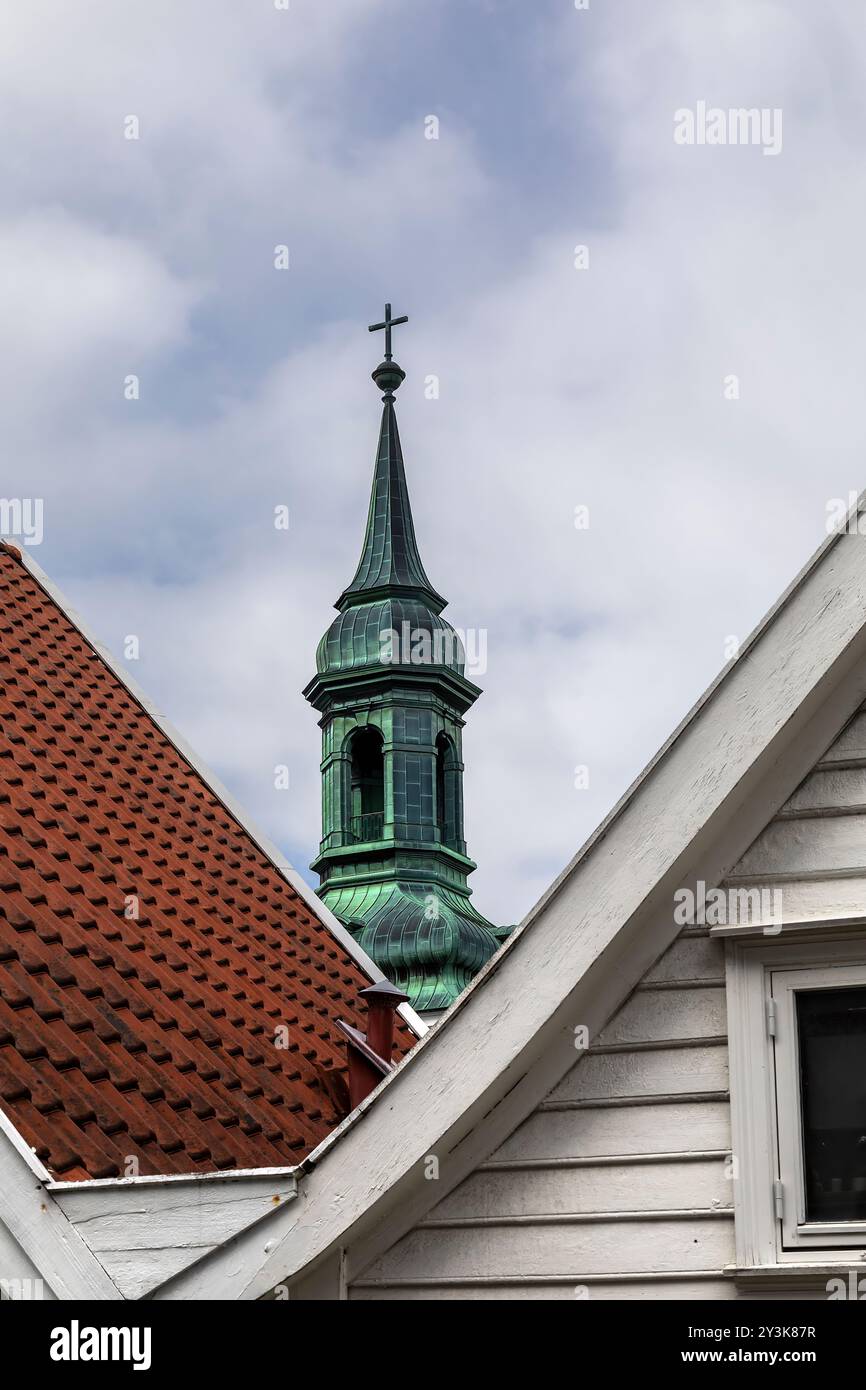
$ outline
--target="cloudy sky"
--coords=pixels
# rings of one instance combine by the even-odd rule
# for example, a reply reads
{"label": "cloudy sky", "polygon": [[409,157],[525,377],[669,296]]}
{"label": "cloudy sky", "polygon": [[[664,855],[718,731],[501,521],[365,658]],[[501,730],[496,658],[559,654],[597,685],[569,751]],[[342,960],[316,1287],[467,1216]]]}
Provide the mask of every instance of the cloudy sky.
{"label": "cloudy sky", "polygon": [[[46,535],[34,554],[116,654],[135,633],[141,656],[129,669],[302,870],[319,838],[319,729],[300,692],[360,549],[378,425],[378,397],[369,378],[380,345],[365,330],[388,299],[411,320],[394,341],[407,375],[397,406],[422,556],[456,626],[487,630],[488,664],[465,737],[467,822],[477,907],[499,921],[519,921],[825,535],[828,500],[866,485],[865,27],[850,2],[654,0],[430,0],[150,0],[2,0],[0,7],[0,344],[5,496],[44,497]],[[698,106],[780,110],[783,148],[675,143],[675,112]],[[290,766],[291,789],[274,789],[274,765]],[[290,531],[273,528],[277,505],[290,507]],[[274,246],[289,246],[289,270],[274,269]],[[139,377],[139,400],[124,398],[128,376]],[[424,396],[429,375],[440,378],[439,399]]]}

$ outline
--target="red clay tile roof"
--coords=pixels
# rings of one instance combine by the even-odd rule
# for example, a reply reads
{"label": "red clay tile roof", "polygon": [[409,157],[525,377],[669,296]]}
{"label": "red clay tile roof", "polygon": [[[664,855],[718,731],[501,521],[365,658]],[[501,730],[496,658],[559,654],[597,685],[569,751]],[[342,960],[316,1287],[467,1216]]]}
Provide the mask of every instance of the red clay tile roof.
{"label": "red clay tile roof", "polygon": [[[330,1079],[345,1066],[345,1045],[334,1024],[340,1016],[363,1029],[365,1012],[356,995],[370,980],[23,564],[13,547],[0,547],[0,1104],[54,1176],[72,1179],[124,1176],[135,1158],[141,1175],[297,1164],[337,1124]],[[400,1021],[399,1050],[406,1051],[415,1038]],[[274,1045],[281,1024],[287,1047]]]}

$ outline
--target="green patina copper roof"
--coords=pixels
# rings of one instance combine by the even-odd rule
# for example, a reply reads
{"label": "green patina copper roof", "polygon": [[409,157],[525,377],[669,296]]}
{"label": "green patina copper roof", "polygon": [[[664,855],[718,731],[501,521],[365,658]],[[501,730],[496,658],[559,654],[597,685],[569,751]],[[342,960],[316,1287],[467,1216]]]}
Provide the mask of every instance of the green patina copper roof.
{"label": "green patina copper roof", "polygon": [[416,597],[438,612],[445,606],[445,600],[433,589],[420,558],[410,504],[392,391],[385,394],[378,449],[366,529],[361,556],[355,576],[338,601],[338,609],[364,602],[371,596],[385,592],[406,594]]}
{"label": "green patina copper roof", "polygon": [[461,640],[441,613],[446,601],[431,586],[418,551],[394,406],[394,393],[405,376],[390,354],[391,306],[385,310],[386,355],[372,376],[385,395],[366,531],[357,573],[337,602],[338,615],[318,645],[317,674],[303,693],[321,713],[322,741],[323,836],[315,867],[321,875],[320,895],[391,981],[407,992],[415,1008],[437,1011],[448,1006],[489,958],[510,929],[494,927],[471,906],[467,876],[474,868],[463,839],[462,748],[463,716],[480,692],[464,675],[465,654]]}
{"label": "green patina copper roof", "polygon": [[345,889],[327,894],[328,907],[348,926],[356,940],[392,982],[408,994],[414,1008],[426,1011],[447,1008],[497,949],[501,938],[486,920],[476,913],[467,899],[448,890],[398,882]]}
{"label": "green patina copper roof", "polygon": [[321,674],[385,665],[434,665],[448,669],[463,676],[465,663],[465,652],[459,636],[448,622],[421,600],[407,597],[397,597],[364,602],[341,611],[321,640],[317,650],[317,670]]}

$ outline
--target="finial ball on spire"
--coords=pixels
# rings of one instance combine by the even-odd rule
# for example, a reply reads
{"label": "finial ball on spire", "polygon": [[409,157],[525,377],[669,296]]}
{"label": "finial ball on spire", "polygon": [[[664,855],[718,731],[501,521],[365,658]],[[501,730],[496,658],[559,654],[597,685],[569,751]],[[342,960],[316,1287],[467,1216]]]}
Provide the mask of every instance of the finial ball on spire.
{"label": "finial ball on spire", "polygon": [[398,389],[405,377],[405,372],[394,360],[383,360],[372,373],[372,378],[378,387],[383,393],[383,399],[393,398],[393,393]]}

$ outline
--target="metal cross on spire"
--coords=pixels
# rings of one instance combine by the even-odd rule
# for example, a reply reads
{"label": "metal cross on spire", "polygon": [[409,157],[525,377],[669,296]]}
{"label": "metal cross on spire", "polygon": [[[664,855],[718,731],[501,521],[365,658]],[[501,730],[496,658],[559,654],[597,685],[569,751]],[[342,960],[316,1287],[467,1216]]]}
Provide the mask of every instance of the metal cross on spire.
{"label": "metal cross on spire", "polygon": [[385,329],[385,361],[392,362],[392,348],[391,331],[393,326],[408,322],[408,316],[403,316],[396,318],[391,317],[391,303],[385,303],[385,317],[383,322],[370,325],[368,331],[379,331]]}

